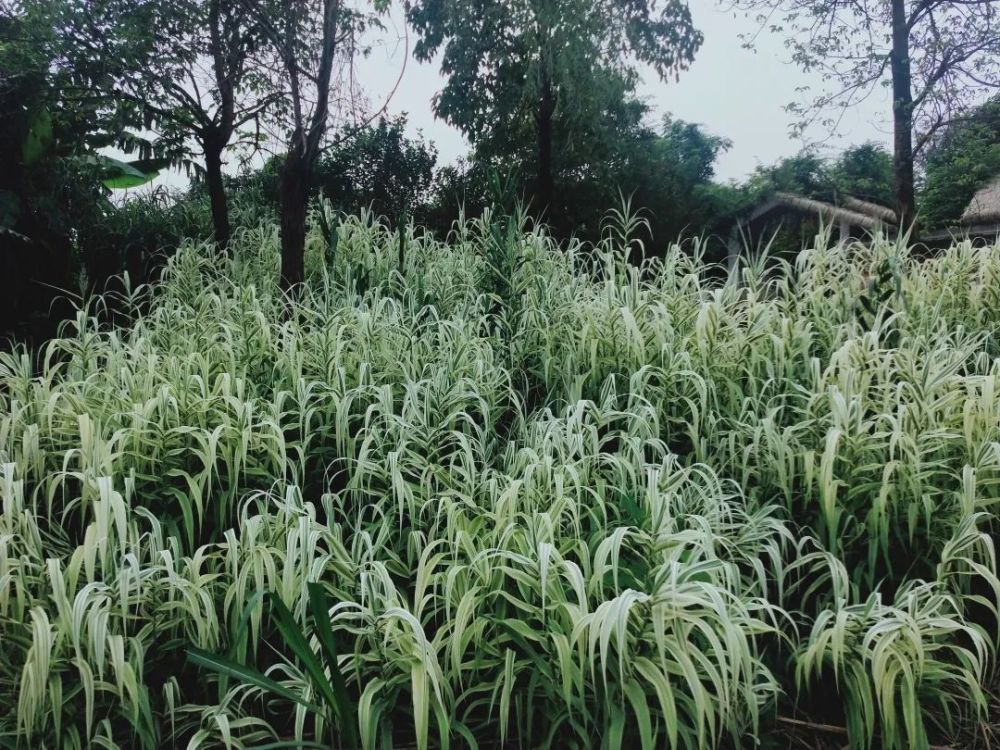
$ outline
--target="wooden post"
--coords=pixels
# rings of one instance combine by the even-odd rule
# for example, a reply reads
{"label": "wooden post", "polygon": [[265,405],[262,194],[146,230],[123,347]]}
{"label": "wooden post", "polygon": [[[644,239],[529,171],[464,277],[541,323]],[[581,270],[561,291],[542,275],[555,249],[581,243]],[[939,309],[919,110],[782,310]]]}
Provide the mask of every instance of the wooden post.
{"label": "wooden post", "polygon": [[741,226],[738,222],[731,231],[727,243],[727,267],[731,273],[736,267],[739,257],[741,248],[739,238],[739,231]]}
{"label": "wooden post", "polygon": [[841,219],[839,223],[839,238],[841,242],[845,243],[850,240],[851,232],[851,223],[846,219]]}

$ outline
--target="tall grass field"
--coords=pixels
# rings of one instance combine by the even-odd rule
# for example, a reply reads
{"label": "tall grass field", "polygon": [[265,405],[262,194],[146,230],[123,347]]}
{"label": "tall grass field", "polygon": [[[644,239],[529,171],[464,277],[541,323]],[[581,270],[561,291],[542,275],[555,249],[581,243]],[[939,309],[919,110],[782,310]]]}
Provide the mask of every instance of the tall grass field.
{"label": "tall grass field", "polygon": [[85,301],[60,338],[35,351],[6,347],[0,366],[0,748],[686,748],[796,747],[909,748],[991,746],[1000,594],[995,546],[1000,517],[1000,248],[960,243],[928,259],[897,243],[833,244],[820,237],[791,262],[751,254],[730,271],[704,263],[697,241],[644,261],[634,219],[618,214],[598,246],[559,245],[523,218],[491,215],[459,222],[445,242],[412,227],[396,231],[365,215],[332,221],[324,212],[308,237],[309,284],[292,298],[279,293],[277,227],[243,230],[227,258],[196,242],[179,248],[158,283]]}

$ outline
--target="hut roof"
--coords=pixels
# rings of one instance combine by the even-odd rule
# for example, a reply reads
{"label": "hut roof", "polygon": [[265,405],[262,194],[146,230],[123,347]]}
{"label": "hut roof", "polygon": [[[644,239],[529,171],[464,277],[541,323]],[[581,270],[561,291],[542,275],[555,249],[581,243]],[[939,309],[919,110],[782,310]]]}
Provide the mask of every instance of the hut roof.
{"label": "hut roof", "polygon": [[749,222],[755,222],[769,215],[776,210],[785,209],[792,209],[802,212],[816,214],[826,220],[844,221],[851,225],[873,230],[879,230],[885,221],[875,216],[844,208],[829,203],[782,192],[777,192],[767,201],[756,209],[749,218]]}
{"label": "hut roof", "polygon": [[1000,223],[1000,175],[998,175],[975,194],[961,218],[961,224],[966,225]]}
{"label": "hut roof", "polygon": [[882,205],[850,196],[843,196],[841,203],[844,208],[866,214],[877,218],[884,222],[889,223],[894,225],[898,223],[896,212],[892,209]]}

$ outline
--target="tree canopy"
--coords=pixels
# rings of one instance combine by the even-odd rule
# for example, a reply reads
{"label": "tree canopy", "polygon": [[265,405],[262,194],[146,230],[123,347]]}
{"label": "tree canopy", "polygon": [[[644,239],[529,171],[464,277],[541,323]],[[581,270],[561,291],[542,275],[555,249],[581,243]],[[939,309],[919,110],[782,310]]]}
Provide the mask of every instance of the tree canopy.
{"label": "tree canopy", "polygon": [[[552,208],[559,171],[577,166],[566,162],[568,150],[587,151],[621,121],[635,123],[628,101],[637,81],[637,63],[649,64],[662,78],[680,72],[690,63],[702,42],[702,34],[694,28],[686,0],[625,0],[530,0],[474,2],[443,0],[420,0],[409,7],[409,18],[418,36],[415,55],[427,61],[442,49],[442,70],[447,82],[433,103],[437,114],[464,132],[483,157],[499,155],[534,166],[536,210]],[[533,148],[533,163],[516,157]]]}
{"label": "tree canopy", "polygon": [[929,150],[925,162],[925,185],[921,197],[921,213],[927,226],[940,227],[956,224],[977,190],[1000,174],[1000,94],[978,108],[965,119],[954,123],[937,138]]}
{"label": "tree canopy", "polygon": [[231,229],[222,177],[224,157],[238,131],[254,121],[260,133],[262,114],[279,99],[276,89],[268,89],[271,79],[255,61],[262,44],[262,28],[243,4],[221,0],[163,0],[154,3],[141,0],[69,0],[51,5],[60,64],[72,86],[70,99],[94,101],[110,120],[120,148],[148,157],[155,155],[190,172],[203,172],[209,187],[215,237],[221,249],[228,245]]}

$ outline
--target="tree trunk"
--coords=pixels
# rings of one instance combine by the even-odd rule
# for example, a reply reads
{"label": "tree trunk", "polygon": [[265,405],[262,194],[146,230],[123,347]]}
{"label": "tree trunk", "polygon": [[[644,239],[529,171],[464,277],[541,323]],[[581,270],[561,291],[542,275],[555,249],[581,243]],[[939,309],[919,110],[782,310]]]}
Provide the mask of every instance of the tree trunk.
{"label": "tree trunk", "polygon": [[538,211],[540,215],[552,210],[554,198],[553,153],[553,119],[555,108],[555,99],[551,79],[547,73],[543,75],[540,105],[536,118],[537,132],[537,148],[538,152],[537,177],[535,196]]}
{"label": "tree trunk", "polygon": [[215,241],[218,251],[223,252],[228,250],[231,238],[231,228],[228,210],[228,203],[222,176],[222,147],[215,144],[205,143],[206,172],[206,182],[210,203]]}
{"label": "tree trunk", "polygon": [[893,90],[894,140],[894,176],[898,219],[901,233],[913,228],[916,217],[913,144],[913,104],[908,27],[905,0],[892,0],[892,36],[891,69]]}
{"label": "tree trunk", "polygon": [[304,281],[304,256],[309,186],[311,166],[301,152],[301,146],[297,145],[289,149],[282,171],[280,204],[281,218],[280,234],[281,238],[281,285],[283,290],[291,290]]}

